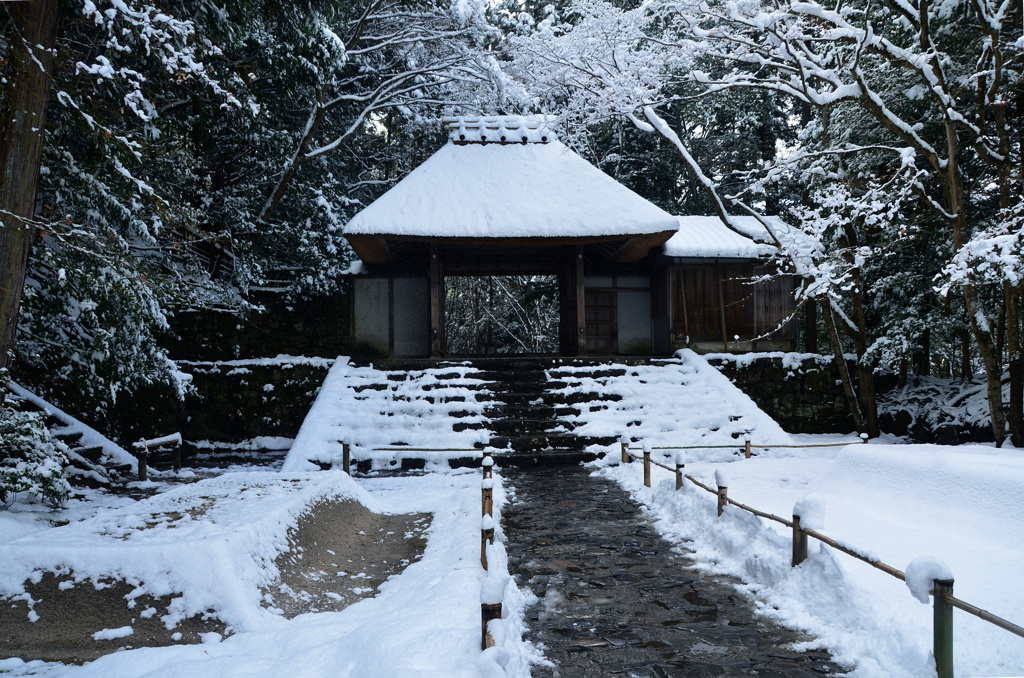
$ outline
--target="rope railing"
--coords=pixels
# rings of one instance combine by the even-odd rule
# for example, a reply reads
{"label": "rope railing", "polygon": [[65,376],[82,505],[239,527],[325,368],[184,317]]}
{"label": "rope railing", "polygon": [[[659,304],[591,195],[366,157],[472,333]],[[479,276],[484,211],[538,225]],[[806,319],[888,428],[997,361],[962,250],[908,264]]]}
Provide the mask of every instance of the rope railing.
{"label": "rope railing", "polygon": [[[652,450],[723,449],[734,449],[738,446],[681,446],[675,447],[642,445],[642,455],[635,454],[629,446],[629,439],[624,436],[620,441],[622,463],[629,463],[634,459],[644,461],[644,486],[651,487],[650,467],[657,466],[674,473],[676,477],[676,491],[683,488],[683,477],[703,490],[716,495],[718,500],[718,515],[722,516],[725,505],[731,505],[765,519],[779,523],[793,530],[793,554],[791,566],[796,567],[808,558],[807,538],[811,537],[902,581],[906,581],[906,573],[882,561],[867,555],[816,530],[800,526],[800,515],[794,514],[791,521],[744,504],[728,497],[728,489],[724,484],[713,488],[684,472],[685,461],[678,456],[674,466],[651,459]],[[959,609],[1018,636],[1024,638],[1024,628],[996,615],[953,596],[953,580],[934,579],[929,594],[934,598],[933,631],[933,654],[938,678],[953,678],[952,655],[952,607]],[[844,446],[850,443],[832,443],[819,445],[789,445],[763,446],[764,449],[785,448],[803,448]],[[744,442],[747,459],[751,445],[748,436]],[[716,484],[722,482],[716,472]]]}

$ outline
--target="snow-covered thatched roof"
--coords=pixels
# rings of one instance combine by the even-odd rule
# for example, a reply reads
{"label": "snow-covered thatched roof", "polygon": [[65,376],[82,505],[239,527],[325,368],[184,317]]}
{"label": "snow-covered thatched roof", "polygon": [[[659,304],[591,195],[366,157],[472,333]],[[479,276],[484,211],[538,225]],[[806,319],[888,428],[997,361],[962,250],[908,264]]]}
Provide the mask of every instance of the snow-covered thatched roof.
{"label": "snow-covered thatched roof", "polygon": [[[770,255],[776,251],[766,230],[757,219],[751,216],[732,216],[733,223],[743,234],[738,233],[728,227],[716,216],[679,216],[678,221],[678,232],[665,243],[664,254],[670,257],[689,258],[754,259]],[[774,227],[788,232],[791,228],[777,217],[763,217]]]}
{"label": "snow-covered thatched roof", "polygon": [[345,228],[346,236],[378,236],[464,238],[582,238],[598,236],[626,236],[660,233],[677,230],[676,218],[626,188],[559,142],[540,120],[517,117],[496,118],[461,118],[448,120],[449,142],[380,198],[356,215]]}

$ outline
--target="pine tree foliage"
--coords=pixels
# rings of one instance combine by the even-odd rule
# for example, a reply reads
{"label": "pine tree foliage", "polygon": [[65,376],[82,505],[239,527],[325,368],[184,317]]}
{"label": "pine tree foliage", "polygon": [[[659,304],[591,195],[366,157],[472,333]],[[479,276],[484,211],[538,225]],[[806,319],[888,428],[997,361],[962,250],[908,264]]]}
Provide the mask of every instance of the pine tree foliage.
{"label": "pine tree foliage", "polygon": [[[437,3],[414,0],[301,0],[295,3],[248,1],[221,4],[188,0],[152,5],[142,0],[75,0],[62,6],[37,212],[14,366],[18,378],[58,404],[68,404],[98,424],[118,401],[148,384],[166,384],[181,395],[189,386],[158,342],[176,309],[214,308],[233,312],[247,307],[247,291],[268,285],[297,295],[334,291],[353,258],[340,232],[349,217],[399,179],[439,143],[437,118],[444,114],[492,109],[505,80],[483,45],[494,36],[480,2]],[[5,22],[0,58],[16,39]]]}

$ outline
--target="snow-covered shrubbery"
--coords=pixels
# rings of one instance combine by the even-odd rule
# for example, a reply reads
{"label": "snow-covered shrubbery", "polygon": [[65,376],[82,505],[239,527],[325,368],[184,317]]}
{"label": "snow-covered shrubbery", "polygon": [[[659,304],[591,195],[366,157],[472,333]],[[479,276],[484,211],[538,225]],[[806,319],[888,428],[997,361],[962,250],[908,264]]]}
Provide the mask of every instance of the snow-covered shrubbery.
{"label": "snow-covered shrubbery", "polygon": [[65,452],[67,447],[52,436],[45,424],[45,416],[37,412],[25,412],[14,409],[12,401],[6,401],[0,412],[0,502],[5,504],[13,499],[12,495],[26,493],[53,507],[61,506],[70,495],[71,488],[64,476],[64,468],[68,462]]}

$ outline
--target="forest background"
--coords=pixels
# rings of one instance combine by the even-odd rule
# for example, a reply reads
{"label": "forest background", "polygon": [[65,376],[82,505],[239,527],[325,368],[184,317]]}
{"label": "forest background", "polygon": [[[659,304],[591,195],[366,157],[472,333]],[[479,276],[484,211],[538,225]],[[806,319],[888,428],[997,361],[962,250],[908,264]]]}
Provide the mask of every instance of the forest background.
{"label": "forest background", "polygon": [[[16,380],[102,428],[116,402],[148,384],[170,384],[181,394],[189,385],[160,343],[174,313],[186,309],[247,310],[250,290],[285,276],[292,299],[335,292],[355,259],[340,233],[345,222],[443,144],[442,115],[549,113],[563,140],[604,171],[673,214],[777,214],[803,232],[797,240],[769,231],[780,269],[798,278],[797,302],[811,343],[857,359],[836,361],[856,426],[871,435],[879,434],[874,379],[879,369],[986,381],[994,439],[1024,445],[1024,379],[1021,320],[1024,117],[1022,10],[1019,0],[696,1],[692,0],[424,1],[389,0],[179,1],[156,6],[134,0],[32,0],[0,3],[0,347]],[[3,436],[24,435],[27,420],[5,407]]]}

